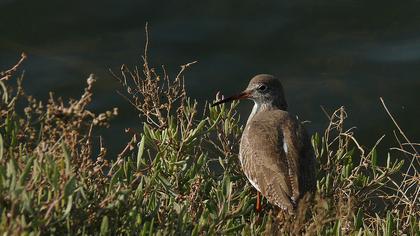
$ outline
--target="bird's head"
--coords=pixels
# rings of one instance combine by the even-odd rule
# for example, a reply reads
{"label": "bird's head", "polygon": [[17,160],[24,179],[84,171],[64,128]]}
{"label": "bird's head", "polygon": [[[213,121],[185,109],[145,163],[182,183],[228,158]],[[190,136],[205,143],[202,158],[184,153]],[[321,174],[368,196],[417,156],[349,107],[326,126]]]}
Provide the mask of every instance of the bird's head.
{"label": "bird's head", "polygon": [[287,110],[287,102],[286,102],[282,85],[279,80],[275,77],[271,75],[265,74],[260,74],[252,78],[247,87],[244,91],[238,94],[221,100],[214,103],[212,106],[215,106],[227,102],[235,100],[245,99],[249,99],[253,100],[257,104],[262,104],[276,107],[282,110]]}

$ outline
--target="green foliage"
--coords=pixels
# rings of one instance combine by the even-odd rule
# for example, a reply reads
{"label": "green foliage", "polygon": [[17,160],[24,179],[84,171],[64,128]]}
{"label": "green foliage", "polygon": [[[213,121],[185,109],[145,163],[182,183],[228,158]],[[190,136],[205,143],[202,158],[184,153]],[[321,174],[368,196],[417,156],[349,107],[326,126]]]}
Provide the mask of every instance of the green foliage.
{"label": "green foliage", "polygon": [[[264,211],[258,213],[254,210],[256,193],[242,173],[237,156],[242,126],[236,111],[237,103],[215,107],[205,105],[203,111],[199,111],[197,102],[188,97],[184,87],[183,71],[191,64],[183,65],[179,74],[172,80],[165,74],[161,76],[147,64],[146,59],[142,70],[122,67],[120,75],[114,75],[121,83],[124,90],[121,94],[131,103],[145,122],[139,127],[140,133],[132,131],[133,137],[117,158],[106,157],[107,149],[101,144],[95,156],[93,131],[97,126],[108,126],[110,118],[117,114],[116,108],[97,115],[87,109],[91,101],[94,76],[89,77],[85,91],[80,99],[65,103],[51,94],[50,99],[45,104],[24,93],[19,78],[17,85],[11,85],[5,80],[0,81],[2,97],[0,127],[0,232],[8,234],[81,234],[174,235],[233,234],[256,235],[266,233],[336,235],[389,235],[405,233],[413,235],[419,234],[419,200],[414,197],[419,187],[393,186],[405,167],[402,160],[395,160],[388,155],[385,165],[380,161],[383,157],[378,155],[376,145],[369,152],[362,148],[350,130],[344,130],[345,111],[342,107],[331,115],[329,124],[323,135],[314,134],[312,140],[319,167],[316,194],[302,200],[295,215],[286,215],[265,202]],[[415,167],[413,173],[404,179],[408,180],[419,175]],[[27,104],[23,111],[17,108],[17,101]]]}

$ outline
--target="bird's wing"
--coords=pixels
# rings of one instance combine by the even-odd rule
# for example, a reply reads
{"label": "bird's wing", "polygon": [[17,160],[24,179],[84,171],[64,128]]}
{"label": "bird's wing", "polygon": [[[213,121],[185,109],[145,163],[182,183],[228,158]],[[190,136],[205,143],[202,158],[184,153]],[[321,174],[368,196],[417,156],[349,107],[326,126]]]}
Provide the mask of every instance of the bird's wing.
{"label": "bird's wing", "polygon": [[263,195],[271,202],[283,208],[293,209],[294,205],[302,192],[301,185],[303,181],[300,181],[302,175],[300,166],[302,162],[301,158],[303,142],[298,141],[304,130],[300,127],[300,123],[286,112],[282,111],[274,111],[262,116],[255,116],[247,126],[241,144],[241,149],[242,155],[246,156],[243,162],[245,172],[248,178],[256,184]]}
{"label": "bird's wing", "polygon": [[310,139],[310,137],[303,126],[299,122],[296,134],[301,142],[296,144],[300,147],[300,168],[299,183],[302,194],[309,191],[310,193],[316,189],[316,162],[313,148]]}

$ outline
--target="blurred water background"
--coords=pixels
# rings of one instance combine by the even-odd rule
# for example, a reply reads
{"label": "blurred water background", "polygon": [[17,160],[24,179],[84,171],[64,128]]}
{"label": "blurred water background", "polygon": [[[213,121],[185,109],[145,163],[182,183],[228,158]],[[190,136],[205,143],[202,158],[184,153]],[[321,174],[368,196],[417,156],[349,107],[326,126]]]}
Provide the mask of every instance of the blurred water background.
{"label": "blurred water background", "polygon": [[[182,64],[197,60],[199,63],[191,67],[185,75],[188,93],[203,105],[206,100],[212,100],[218,90],[227,96],[245,88],[250,78],[259,73],[271,73],[281,78],[285,88],[290,110],[302,119],[311,121],[308,127],[311,132],[324,130],[328,122],[320,106],[330,112],[344,104],[349,114],[348,126],[357,126],[356,134],[365,145],[370,146],[383,134],[387,135],[382,146],[386,147],[395,143],[392,131],[394,127],[381,105],[378,97],[383,97],[412,142],[419,142],[420,84],[420,2],[411,0],[405,1],[309,0],[293,1],[168,1],[112,1],[106,0],[76,1],[60,1],[0,0],[0,70],[8,68],[19,58],[20,52],[24,51],[30,56],[24,65],[26,78],[24,84],[28,93],[46,99],[50,90],[66,98],[79,97],[89,73],[95,73],[99,78],[92,110],[100,111],[117,106],[121,109],[119,117],[114,120],[110,129],[101,131],[107,145],[111,145],[111,154],[118,153],[130,137],[121,130],[129,127],[139,130],[142,125],[133,108],[117,94],[118,84],[108,72],[109,67],[117,72],[122,64],[132,65],[140,64],[145,41],[144,26],[148,21],[150,37],[149,62],[158,69],[163,63],[174,77]],[[252,106],[252,102],[243,102],[239,107],[244,122]]]}

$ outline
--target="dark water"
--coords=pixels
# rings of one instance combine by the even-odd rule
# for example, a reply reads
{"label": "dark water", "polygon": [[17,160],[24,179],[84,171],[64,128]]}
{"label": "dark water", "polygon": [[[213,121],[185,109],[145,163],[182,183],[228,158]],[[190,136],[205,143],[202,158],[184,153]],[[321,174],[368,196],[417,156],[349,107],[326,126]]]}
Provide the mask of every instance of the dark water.
{"label": "dark water", "polygon": [[[109,67],[117,70],[122,63],[133,65],[140,62],[145,40],[144,33],[145,22],[149,22],[150,40],[149,60],[156,68],[164,63],[172,74],[178,70],[178,66],[196,60],[200,61],[186,73],[187,85],[190,95],[202,102],[213,98],[218,90],[228,95],[243,89],[252,76],[259,73],[270,73],[278,76],[283,82],[291,111],[312,122],[309,127],[311,131],[321,131],[328,122],[319,106],[324,106],[329,112],[344,104],[350,115],[348,126],[358,126],[356,133],[367,146],[371,146],[382,134],[388,135],[383,146],[395,143],[392,135],[393,125],[380,104],[379,97],[383,97],[412,141],[419,142],[420,88],[420,1],[356,1],[350,0],[328,1],[248,1],[210,1],[203,3],[192,1],[58,1],[0,0],[0,68],[5,69],[16,61],[21,51],[26,51],[30,58],[25,62],[26,76],[25,85],[29,93],[45,98],[50,90],[67,97],[78,97],[89,74],[95,72],[100,78],[96,86],[94,109],[99,111],[116,106],[120,107],[120,117],[113,122],[113,129],[103,131],[105,142],[113,146],[112,154],[117,152],[128,138],[122,134],[123,127],[139,128],[141,124],[135,112],[115,91],[119,86],[107,72]],[[243,116],[247,116],[252,103],[246,102],[240,106]]]}

